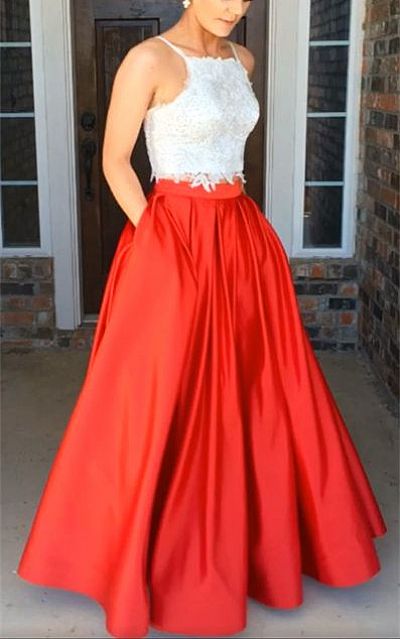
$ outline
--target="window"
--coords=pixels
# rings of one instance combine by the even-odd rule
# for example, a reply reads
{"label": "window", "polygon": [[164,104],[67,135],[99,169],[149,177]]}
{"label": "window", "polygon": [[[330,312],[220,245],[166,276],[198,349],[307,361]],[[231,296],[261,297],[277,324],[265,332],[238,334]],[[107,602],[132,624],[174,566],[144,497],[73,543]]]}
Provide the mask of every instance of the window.
{"label": "window", "polygon": [[300,27],[299,37],[308,45],[303,50],[303,58],[307,62],[302,66],[300,98],[305,106],[299,109],[298,125],[303,143],[297,151],[300,181],[296,210],[301,212],[301,222],[297,220],[297,231],[295,239],[295,254],[300,255],[348,255],[352,244],[351,231],[355,207],[356,173],[356,120],[358,112],[357,93],[361,79],[360,61],[356,59],[360,41],[356,36],[354,15],[356,2],[350,0],[307,0],[309,12],[306,17],[302,17],[303,32]]}
{"label": "window", "polygon": [[1,231],[3,247],[40,247],[40,235],[35,130],[30,23],[29,0],[0,0],[1,21],[0,38],[1,74],[1,100],[0,111],[1,145],[0,179],[1,199]]}

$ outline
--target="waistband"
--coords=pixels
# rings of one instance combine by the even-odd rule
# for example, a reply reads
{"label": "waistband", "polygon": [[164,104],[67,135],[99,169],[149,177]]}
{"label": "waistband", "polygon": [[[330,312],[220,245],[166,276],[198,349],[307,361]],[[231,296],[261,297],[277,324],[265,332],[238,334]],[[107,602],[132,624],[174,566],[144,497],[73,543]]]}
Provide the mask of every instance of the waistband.
{"label": "waistband", "polygon": [[235,197],[244,193],[242,179],[239,177],[234,179],[232,184],[228,182],[220,182],[215,184],[215,190],[207,191],[202,184],[194,187],[190,186],[190,182],[186,181],[174,182],[174,180],[169,178],[159,178],[159,180],[154,182],[151,191],[157,193],[166,193],[196,197],[207,198],[212,198],[216,199],[221,198],[228,198]]}

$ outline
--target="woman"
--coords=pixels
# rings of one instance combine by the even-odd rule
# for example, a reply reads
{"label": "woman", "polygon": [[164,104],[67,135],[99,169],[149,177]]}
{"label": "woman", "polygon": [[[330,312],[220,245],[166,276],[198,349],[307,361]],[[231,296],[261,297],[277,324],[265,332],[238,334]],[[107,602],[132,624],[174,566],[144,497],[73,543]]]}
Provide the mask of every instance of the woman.
{"label": "woman", "polygon": [[[387,530],[359,457],[303,327],[285,251],[276,232],[244,188],[243,156],[246,140],[259,118],[259,105],[250,80],[255,60],[247,47],[235,45],[226,38],[250,6],[250,0],[185,0],[183,16],[171,29],[132,48],[122,62],[115,77],[107,119],[103,151],[105,177],[128,219],[120,237],[107,281],[84,383],[50,472],[17,573],[33,583],[73,590],[96,599],[105,609],[107,630],[116,637],[139,637],[147,632],[149,624],[165,631],[199,636],[236,633],[245,627],[247,595],[270,607],[294,608],[302,603],[302,573],[331,586],[352,586],[368,580],[381,569],[372,539]],[[142,121],[155,182],[147,200],[129,161]]]}

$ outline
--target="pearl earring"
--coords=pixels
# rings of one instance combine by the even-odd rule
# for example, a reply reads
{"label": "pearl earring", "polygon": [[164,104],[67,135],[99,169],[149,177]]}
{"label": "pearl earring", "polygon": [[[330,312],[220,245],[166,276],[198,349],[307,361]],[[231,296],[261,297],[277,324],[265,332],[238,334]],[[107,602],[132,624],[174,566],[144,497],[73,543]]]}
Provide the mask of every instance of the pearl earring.
{"label": "pearl earring", "polygon": [[189,7],[191,3],[191,0],[183,0],[182,3],[185,9]]}

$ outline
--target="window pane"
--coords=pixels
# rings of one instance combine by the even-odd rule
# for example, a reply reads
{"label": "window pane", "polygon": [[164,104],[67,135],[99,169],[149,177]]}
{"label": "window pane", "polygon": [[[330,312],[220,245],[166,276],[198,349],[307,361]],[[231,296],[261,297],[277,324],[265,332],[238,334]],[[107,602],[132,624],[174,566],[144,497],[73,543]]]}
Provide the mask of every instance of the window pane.
{"label": "window pane", "polygon": [[26,111],[31,112],[34,110],[33,101],[33,89],[32,74],[31,51],[30,47],[23,47],[21,48],[3,48],[0,50],[1,60],[1,111],[10,112],[21,112]]}
{"label": "window pane", "polygon": [[342,207],[343,191],[342,187],[305,187],[304,210],[304,221],[303,248],[337,248],[341,246],[342,212]]}
{"label": "window pane", "polygon": [[1,176],[3,180],[35,180],[37,177],[36,167],[35,134],[35,123],[33,118],[2,118],[1,123]]}
{"label": "window pane", "polygon": [[1,186],[2,200],[2,213],[3,247],[11,247],[40,246],[37,186]]}
{"label": "window pane", "polygon": [[347,66],[348,68],[348,46],[317,46],[315,47],[310,47],[309,58],[308,108],[311,112],[315,111],[342,112],[346,110]]}
{"label": "window pane", "polygon": [[350,0],[311,0],[310,40],[349,40],[350,13]]}
{"label": "window pane", "polygon": [[321,118],[308,118],[307,133],[306,181],[335,181],[342,180],[344,175],[345,118]]}
{"label": "window pane", "polygon": [[6,42],[12,41],[25,42],[30,42],[30,36],[29,0],[0,0],[0,40]]}

